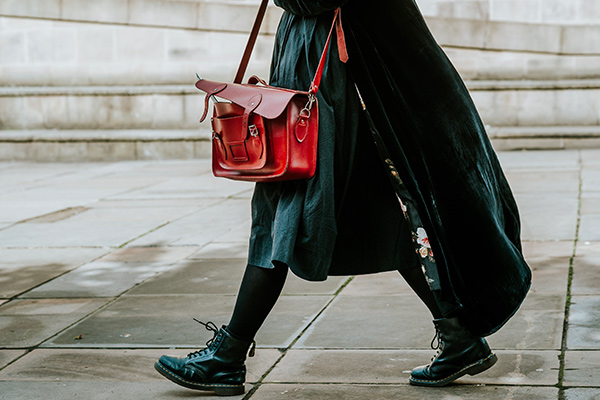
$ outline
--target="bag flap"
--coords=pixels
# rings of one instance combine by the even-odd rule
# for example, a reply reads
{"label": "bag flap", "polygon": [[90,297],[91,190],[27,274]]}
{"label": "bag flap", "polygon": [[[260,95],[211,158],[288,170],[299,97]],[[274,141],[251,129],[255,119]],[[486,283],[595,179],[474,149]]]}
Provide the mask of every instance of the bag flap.
{"label": "bag flap", "polygon": [[195,86],[209,95],[211,95],[228,100],[244,108],[253,108],[251,99],[255,98],[260,95],[260,104],[252,111],[268,119],[275,119],[283,112],[292,98],[297,95],[302,95],[308,97],[308,92],[297,91],[269,86],[260,86],[253,84],[240,84],[217,82],[201,79],[196,82]]}

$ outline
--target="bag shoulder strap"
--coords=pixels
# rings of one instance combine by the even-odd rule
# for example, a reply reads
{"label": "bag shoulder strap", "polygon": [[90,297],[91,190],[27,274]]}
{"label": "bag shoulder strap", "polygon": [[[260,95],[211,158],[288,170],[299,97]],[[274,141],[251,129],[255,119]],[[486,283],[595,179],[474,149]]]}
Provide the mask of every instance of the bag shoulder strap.
{"label": "bag shoulder strap", "polygon": [[236,74],[234,81],[234,83],[241,83],[246,70],[261,26],[267,9],[268,4],[268,0],[262,0],[252,29],[241,61]]}
{"label": "bag shoulder strap", "polygon": [[[328,50],[334,28],[336,28],[337,41],[339,56],[342,62],[346,63],[348,59],[348,55],[346,47],[344,34],[341,19],[341,8],[336,8],[334,18],[325,47],[321,56],[320,62],[309,91],[309,94],[316,95],[319,87],[325,65]],[[233,83],[242,83],[243,78],[245,73],[261,27],[267,8],[268,0],[262,0],[252,29]]]}

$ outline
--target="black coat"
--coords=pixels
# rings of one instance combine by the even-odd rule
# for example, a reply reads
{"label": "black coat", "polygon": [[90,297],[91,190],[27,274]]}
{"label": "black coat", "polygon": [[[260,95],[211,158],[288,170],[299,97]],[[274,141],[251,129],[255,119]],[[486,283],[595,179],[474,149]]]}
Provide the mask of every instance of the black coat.
{"label": "black coat", "polygon": [[[519,216],[515,201],[469,93],[449,60],[433,38],[413,0],[340,1],[332,0],[275,0],[277,4],[286,10],[278,33],[271,79],[277,84],[306,90],[332,18],[331,10],[343,4],[342,19],[350,58],[346,69],[337,59],[335,45],[331,53],[322,95],[320,109],[333,108],[320,123],[335,127],[333,145],[325,145],[323,152],[335,153],[335,162],[326,169],[335,187],[333,223],[305,214],[306,199],[311,197],[311,182],[293,183],[303,194],[296,229],[321,222],[331,228],[328,248],[335,248],[324,257],[311,258],[311,253],[280,257],[299,275],[311,279],[321,279],[323,274],[351,273],[398,268],[398,260],[415,263],[414,250],[409,250],[410,234],[393,199],[382,167],[376,168],[377,154],[363,141],[369,134],[363,119],[356,116],[358,108],[352,88],[356,83],[390,154],[428,232],[439,274],[442,296],[460,304],[468,317],[465,322],[473,333],[484,336],[497,330],[513,315],[522,302],[530,286],[531,273],[521,254]],[[279,199],[273,202],[273,193],[283,193],[286,189],[257,185],[253,207],[253,237],[261,224],[258,217],[268,197],[276,210]],[[300,234],[292,239],[295,249],[309,242],[310,236]],[[308,272],[311,259],[325,266],[312,274]],[[366,218],[358,222],[348,221],[359,210],[365,211]],[[369,244],[361,248],[370,254],[362,259],[356,248],[366,239]],[[250,255],[259,253],[260,241],[253,240]],[[368,268],[357,271],[347,264],[353,261]],[[366,184],[369,193],[356,202]],[[253,258],[257,265],[265,264],[265,257]],[[276,220],[277,212],[272,211],[269,218]],[[361,240],[344,240],[357,235]],[[378,248],[369,252],[370,245]]]}

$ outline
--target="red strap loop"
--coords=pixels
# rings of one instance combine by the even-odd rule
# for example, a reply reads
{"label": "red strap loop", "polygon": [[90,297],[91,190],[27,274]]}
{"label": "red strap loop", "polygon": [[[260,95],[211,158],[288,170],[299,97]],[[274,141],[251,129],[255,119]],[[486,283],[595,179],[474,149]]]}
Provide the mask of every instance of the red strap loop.
{"label": "red strap loop", "polygon": [[342,25],[341,14],[341,8],[336,9],[336,15],[335,19],[336,29],[337,42],[339,57],[341,62],[346,63],[349,58],[347,51],[345,37]]}
{"label": "red strap loop", "polygon": [[337,44],[340,61],[344,63],[348,62],[348,56],[342,24],[341,19],[341,7],[335,10],[334,18],[328,37],[327,41],[320,60],[319,65],[309,91],[310,94],[315,95],[318,91],[324,68],[327,57],[328,50],[334,28],[336,28]]}

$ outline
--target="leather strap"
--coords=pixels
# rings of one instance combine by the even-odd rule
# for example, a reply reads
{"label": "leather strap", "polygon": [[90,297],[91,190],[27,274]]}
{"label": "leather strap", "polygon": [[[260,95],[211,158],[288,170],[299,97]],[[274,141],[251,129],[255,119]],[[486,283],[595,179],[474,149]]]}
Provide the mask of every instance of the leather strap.
{"label": "leather strap", "polygon": [[233,83],[241,83],[249,62],[254,46],[256,42],[259,31],[267,9],[268,0],[262,0],[249,38],[241,61]]}
{"label": "leather strap", "polygon": [[345,42],[345,38],[342,27],[341,18],[341,8],[336,8],[334,18],[325,47],[321,56],[320,62],[309,91],[310,94],[315,95],[318,91],[326,61],[328,50],[330,44],[333,31],[335,26],[336,30],[339,58],[345,64],[348,60],[348,56]]}
{"label": "leather strap", "polygon": [[[325,47],[321,56],[320,62],[309,91],[312,95],[316,95],[319,87],[325,65],[328,50],[334,28],[336,28],[337,43],[340,60],[345,64],[348,59],[348,55],[345,42],[345,38],[342,26],[341,17],[341,8],[336,8],[334,18]],[[268,0],[262,0],[252,29],[241,61],[233,83],[242,83],[243,78],[246,71],[262,23],[267,9]]]}

